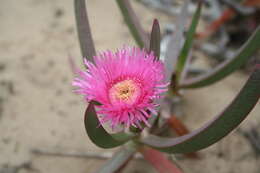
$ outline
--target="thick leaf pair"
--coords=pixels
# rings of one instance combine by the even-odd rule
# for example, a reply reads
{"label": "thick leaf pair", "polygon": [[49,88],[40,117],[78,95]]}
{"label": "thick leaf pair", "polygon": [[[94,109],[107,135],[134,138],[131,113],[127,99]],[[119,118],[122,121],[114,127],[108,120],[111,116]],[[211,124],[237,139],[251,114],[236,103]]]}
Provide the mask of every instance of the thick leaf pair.
{"label": "thick leaf pair", "polygon": [[[209,146],[227,134],[232,130],[243,120],[259,99],[259,67],[257,67],[245,86],[237,97],[232,103],[232,104],[225,109],[221,115],[217,117],[202,128],[190,134],[174,139],[159,138],[159,141],[155,139],[156,137],[151,137],[142,140],[143,143],[159,149],[163,151],[176,152],[190,152]],[[109,135],[102,126],[99,126],[99,122],[92,103],[90,105],[86,112],[85,121],[86,128],[89,136],[92,141],[99,146],[105,148],[109,148],[118,146],[124,143],[133,136],[122,133]],[[201,87],[221,79],[231,73],[247,60],[249,56],[259,48],[260,32],[258,28],[257,30],[237,55],[232,59],[224,63],[221,67],[214,71],[213,75],[207,75],[200,81]],[[86,13],[85,5],[83,0],[75,0],[75,8],[78,27],[81,23],[84,27],[84,29],[78,29],[80,40],[86,39],[84,41],[79,42],[86,45],[81,46],[82,49],[87,49],[88,51],[82,50],[84,56],[89,58],[95,55],[95,51],[93,42],[91,36]],[[185,51],[189,51],[192,45],[192,41],[197,23],[200,15],[201,8],[201,4],[199,4],[192,21],[191,26],[188,32],[186,40],[179,56],[178,68],[180,73],[182,71],[188,55]],[[153,26],[150,44],[150,50],[153,50],[158,58],[160,54],[160,31],[158,22],[155,19]],[[199,87],[198,85],[193,85],[194,81],[189,83],[184,80],[183,84],[180,84],[180,87],[187,88],[196,86]],[[127,18],[133,22],[134,15],[131,15]],[[118,0],[118,3],[126,3],[126,0]],[[129,8],[129,4],[125,4],[124,8]],[[137,25],[135,24],[133,29],[138,30]],[[165,140],[165,144],[161,142]]]}
{"label": "thick leaf pair", "polygon": [[[260,95],[260,65],[257,65],[244,87],[230,105],[225,110],[202,127],[186,135],[176,138],[165,138],[157,136],[151,136],[140,140],[140,142],[161,151],[171,153],[190,153],[207,147],[215,143],[227,135],[241,123],[255,106],[259,99]],[[185,80],[180,84],[179,88],[197,88],[212,84],[224,78],[233,72],[245,63],[260,47],[260,28],[259,26],[253,35],[249,39],[242,48],[238,51],[237,55],[225,62],[206,74],[190,80]],[[191,25],[187,33],[185,42],[179,54],[176,69],[177,78],[176,82],[180,82],[181,74],[184,72],[190,50],[192,46],[193,39],[201,12],[202,0],[198,6],[192,20]],[[175,42],[176,47],[180,44]],[[186,4],[184,4],[184,10]]]}
{"label": "thick leaf pair", "polygon": [[[86,111],[84,120],[86,131],[89,137],[93,143],[102,148],[111,148],[119,146],[123,144],[132,139],[135,135],[133,134],[129,134],[122,132],[113,134],[109,134],[102,126],[100,123],[95,110],[95,104],[94,102],[90,102]],[[160,50],[160,33],[159,24],[157,20],[154,20],[154,23],[152,29],[150,45],[150,51],[153,51],[157,59],[160,55],[159,56]]]}
{"label": "thick leaf pair", "polygon": [[[109,134],[102,126],[99,122],[94,106],[95,102],[90,102],[88,107],[85,113],[85,118],[84,120],[87,133],[92,142],[98,146],[102,148],[111,148],[116,147],[125,143],[134,137],[134,135],[130,134],[123,133]],[[89,61],[93,61],[93,57],[96,53],[91,32],[87,15],[87,11],[84,0],[74,0],[74,4],[76,17],[76,22],[77,26],[78,36],[80,43],[81,50],[83,57],[88,59]],[[129,23],[129,26],[133,26],[130,30],[140,47],[144,47],[148,48],[147,42],[148,37],[146,37],[128,1],[126,0],[117,0],[118,4],[122,11],[124,12],[124,16],[127,23]],[[152,31],[152,37],[150,45],[150,49],[154,52],[156,57],[159,57],[160,49],[160,34],[159,25],[157,20],[155,19]],[[129,14],[131,16],[129,19]],[[138,30],[135,29],[138,28]]]}
{"label": "thick leaf pair", "polygon": [[[244,87],[233,101],[224,111],[200,128],[186,135],[176,138],[164,138],[156,136],[149,136],[138,141],[138,144],[143,144],[164,152],[173,153],[186,153],[196,151],[209,146],[218,141],[237,127],[253,108],[259,99],[260,93],[260,66],[257,66]],[[192,80],[185,80],[178,86],[181,88],[194,88],[209,85],[223,78],[234,71],[246,61],[259,47],[259,40],[260,34],[258,29],[241,50],[234,58],[228,61],[212,72]],[[95,103],[91,102],[86,111],[84,121],[87,133],[92,142],[98,146],[104,148],[112,148],[121,145],[134,138],[134,135],[123,133],[109,134],[100,124],[94,107]],[[117,0],[121,10],[125,13],[124,17],[129,26],[130,30],[139,46],[154,52],[158,59],[160,56],[160,28],[157,20],[154,21],[153,27],[151,35],[150,46],[148,44],[148,37],[143,31],[127,0]],[[92,61],[95,54],[95,49],[89,26],[84,0],[75,0],[75,9],[78,33],[82,55]],[[187,61],[193,38],[200,14],[201,8],[201,3],[197,9],[193,18],[190,29],[188,31],[186,37],[187,38],[182,49],[181,48],[180,40],[176,39],[174,50],[181,50],[175,54],[179,56],[177,66],[178,82],[181,75],[185,70],[185,65]],[[120,170],[131,158],[138,148],[128,146],[118,151],[113,158],[106,163],[105,166],[98,171],[100,173],[114,172]],[[147,155],[155,151],[157,156],[162,158],[161,163],[157,165],[159,170],[162,167],[169,168],[168,171],[175,170],[177,173],[179,170],[173,167],[169,162],[159,155],[160,153],[153,150],[141,147],[140,151],[146,159],[152,162],[155,155]],[[185,1],[183,15],[187,11],[188,0]],[[180,26],[182,27],[177,35],[181,37],[184,31],[184,26]],[[168,56],[166,62],[172,61],[174,57]],[[179,21],[183,23],[183,16],[181,16]],[[173,67],[169,68],[171,73],[174,66],[170,63]]]}
{"label": "thick leaf pair", "polygon": [[[252,74],[243,88],[238,95],[233,101],[224,111],[207,123],[201,128],[194,131],[189,134],[179,137],[175,138],[166,138],[155,136],[150,136],[147,138],[141,139],[140,142],[149,146],[157,149],[164,152],[175,153],[187,153],[196,151],[207,147],[215,143],[228,134],[240,124],[246,117],[253,108],[258,101],[260,96],[260,65],[258,65]],[[94,109],[94,106],[91,102],[85,114],[85,126],[90,139],[98,146],[104,148],[110,148],[118,146],[123,144],[132,138],[133,136],[122,133],[112,134],[108,134],[102,126],[99,126],[100,124]]]}
{"label": "thick leaf pair", "polygon": [[147,138],[141,139],[140,142],[149,146],[157,149],[164,152],[173,153],[187,153],[196,151],[207,147],[217,142],[228,134],[233,130],[243,121],[253,108],[258,101],[260,96],[260,64],[258,64],[248,80],[245,85],[237,96],[225,110],[217,116],[207,123],[202,127],[194,131],[189,134],[179,137],[175,138],[166,138],[155,136],[151,136]]}

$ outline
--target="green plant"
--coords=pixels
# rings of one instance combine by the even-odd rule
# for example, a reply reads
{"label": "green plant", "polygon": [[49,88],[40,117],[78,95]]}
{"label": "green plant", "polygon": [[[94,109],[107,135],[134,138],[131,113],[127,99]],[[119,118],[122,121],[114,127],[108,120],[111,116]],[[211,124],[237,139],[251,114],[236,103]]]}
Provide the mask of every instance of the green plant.
{"label": "green plant", "polygon": [[[158,151],[169,153],[187,153],[194,152],[207,147],[217,142],[227,135],[241,123],[255,106],[259,99],[260,93],[260,65],[258,64],[241,90],[232,102],[215,117],[200,128],[190,133],[180,137],[171,138],[158,136],[157,132],[160,127],[157,123],[161,116],[158,116],[150,122],[153,125],[149,128],[139,129],[132,128],[130,132],[124,131],[117,133],[108,133],[99,122],[95,107],[98,103],[91,101],[86,109],[84,122],[87,134],[93,143],[102,148],[111,148],[121,146],[123,147],[97,172],[102,173],[109,173],[118,171],[133,157],[134,153],[139,152],[143,154],[144,158],[151,162],[159,172],[172,172],[179,173],[182,171],[173,164],[163,155]],[[182,77],[186,70],[185,68],[192,46],[194,35],[200,16],[203,1],[199,1],[198,5],[185,39],[184,45],[181,45],[179,39],[183,37],[184,29],[183,21],[187,20],[185,16],[187,9],[188,0],[186,0],[183,7],[182,13],[178,18],[179,24],[175,36],[176,39],[171,42],[168,47],[169,51],[166,57],[167,79],[171,83],[168,94],[164,97],[172,98],[179,94],[181,90],[204,87],[217,82],[229,75],[243,65],[248,58],[259,49],[260,35],[260,28],[258,28],[232,59],[227,60],[212,70],[195,78],[187,79]],[[139,46],[147,50],[147,52],[153,52],[158,59],[160,56],[160,29],[158,20],[154,20],[149,42],[149,36],[144,31],[128,0],[117,0],[118,6],[133,37]],[[93,56],[96,54],[88,20],[84,0],[74,0],[78,34],[81,47],[82,56],[88,59],[89,61],[93,61]],[[177,57],[177,63],[172,62]],[[170,50],[175,50],[172,54]],[[148,136],[143,134],[148,132]]]}

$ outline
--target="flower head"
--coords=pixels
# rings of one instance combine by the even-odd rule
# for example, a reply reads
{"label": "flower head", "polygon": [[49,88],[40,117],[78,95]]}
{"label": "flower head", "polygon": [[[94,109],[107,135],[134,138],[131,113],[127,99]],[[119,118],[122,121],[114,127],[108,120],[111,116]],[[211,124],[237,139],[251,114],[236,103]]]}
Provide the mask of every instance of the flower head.
{"label": "flower head", "polygon": [[110,51],[106,51],[94,57],[94,64],[85,60],[85,64],[87,67],[87,71],[79,71],[79,77],[74,80],[73,85],[79,88],[75,91],[78,93],[84,95],[87,101],[95,101],[101,103],[97,112],[102,115],[101,118],[101,124],[110,120],[112,128],[116,125],[122,124],[128,127],[131,126],[140,127],[140,122],[143,122],[147,125],[149,125],[148,120],[151,116],[151,113],[156,114],[155,107],[157,106],[155,100],[159,98],[161,93],[166,91],[167,84],[163,81],[165,75],[163,63],[155,60],[155,57],[153,53],[147,53],[144,49],[124,47],[123,48],[114,53]]}

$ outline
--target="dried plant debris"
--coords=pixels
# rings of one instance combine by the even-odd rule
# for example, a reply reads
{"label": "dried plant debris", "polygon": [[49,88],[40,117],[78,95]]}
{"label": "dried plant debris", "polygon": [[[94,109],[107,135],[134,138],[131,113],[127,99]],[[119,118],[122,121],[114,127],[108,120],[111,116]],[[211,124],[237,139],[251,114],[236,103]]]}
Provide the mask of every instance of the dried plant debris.
{"label": "dried plant debris", "polygon": [[1,63],[0,64],[0,72],[5,70],[6,66],[5,64]]}
{"label": "dried plant debris", "polygon": [[238,129],[238,133],[245,137],[250,144],[252,148],[254,151],[255,157],[257,157],[257,159],[260,155],[260,130],[259,126],[260,124],[257,126],[253,126],[248,130],[243,130],[240,128]]}
{"label": "dried plant debris", "polygon": [[0,117],[1,119],[4,109],[4,103],[9,96],[9,95],[13,95],[15,93],[14,90],[13,84],[12,81],[8,80],[0,80],[0,92],[1,90],[0,95]]}
{"label": "dried plant debris", "polygon": [[15,166],[12,166],[8,164],[6,164],[1,167],[0,168],[0,173],[17,173],[24,169],[25,170],[36,172],[38,172],[40,171],[34,168],[33,167],[31,162],[26,162],[19,165]]}

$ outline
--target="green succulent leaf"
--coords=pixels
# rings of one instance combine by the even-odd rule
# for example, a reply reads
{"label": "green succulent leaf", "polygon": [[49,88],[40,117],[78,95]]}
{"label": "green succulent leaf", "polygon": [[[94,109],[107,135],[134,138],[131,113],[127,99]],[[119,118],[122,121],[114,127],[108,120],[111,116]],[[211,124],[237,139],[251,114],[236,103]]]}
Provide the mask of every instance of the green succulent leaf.
{"label": "green succulent leaf", "polygon": [[160,33],[160,28],[159,23],[157,19],[154,19],[151,33],[150,44],[150,51],[153,51],[155,55],[157,60],[159,60],[160,56],[160,40],[161,42]]}
{"label": "green succulent leaf", "polygon": [[93,62],[93,57],[96,53],[92,37],[88,19],[85,2],[85,0],[74,0],[74,6],[76,22],[77,29],[79,42],[80,44],[81,52],[83,57],[88,59],[88,60]]}
{"label": "green succulent leaf", "polygon": [[135,136],[122,132],[117,133],[113,134],[109,134],[102,126],[100,123],[95,110],[94,104],[91,101],[85,113],[85,116],[84,120],[86,131],[91,141],[98,146],[102,148],[111,148],[116,147],[125,143]]}
{"label": "green succulent leaf", "polygon": [[116,0],[117,3],[124,18],[124,20],[126,23],[130,32],[135,40],[139,47],[143,48],[147,48],[145,49],[148,50],[148,42],[149,38],[147,34],[143,29],[140,23],[138,18],[135,13],[129,1],[130,0]]}
{"label": "green succulent leaf", "polygon": [[207,123],[202,127],[186,135],[180,137],[174,138],[165,138],[156,136],[152,136],[142,139],[141,138],[141,143],[145,144],[149,146],[157,149],[164,152],[173,153],[185,153],[194,152],[201,149],[205,148],[217,142],[221,139],[227,135],[239,125],[243,121],[253,108],[258,101],[260,96],[260,64],[256,66],[254,71],[240,92],[227,108],[224,111]]}
{"label": "green succulent leaf", "polygon": [[105,163],[96,173],[115,173],[120,171],[130,160],[136,151],[136,149],[135,148],[125,147],[123,148],[114,154],[112,158]]}
{"label": "green succulent leaf", "polygon": [[226,77],[240,67],[251,58],[251,57],[260,47],[260,25],[248,40],[240,49],[236,55],[236,56],[225,61],[212,70],[207,73],[197,77],[186,80],[185,80],[180,84],[179,88],[190,89],[195,88],[203,87],[214,83],[217,82]]}
{"label": "green succulent leaf", "polygon": [[187,61],[190,50],[191,49],[193,44],[193,40],[195,33],[199,20],[201,14],[202,2],[204,1],[199,1],[199,3],[195,13],[192,19],[192,22],[187,33],[185,42],[183,46],[179,55],[178,61],[177,62],[176,71],[177,77],[177,81],[179,81],[181,74],[185,65]]}

